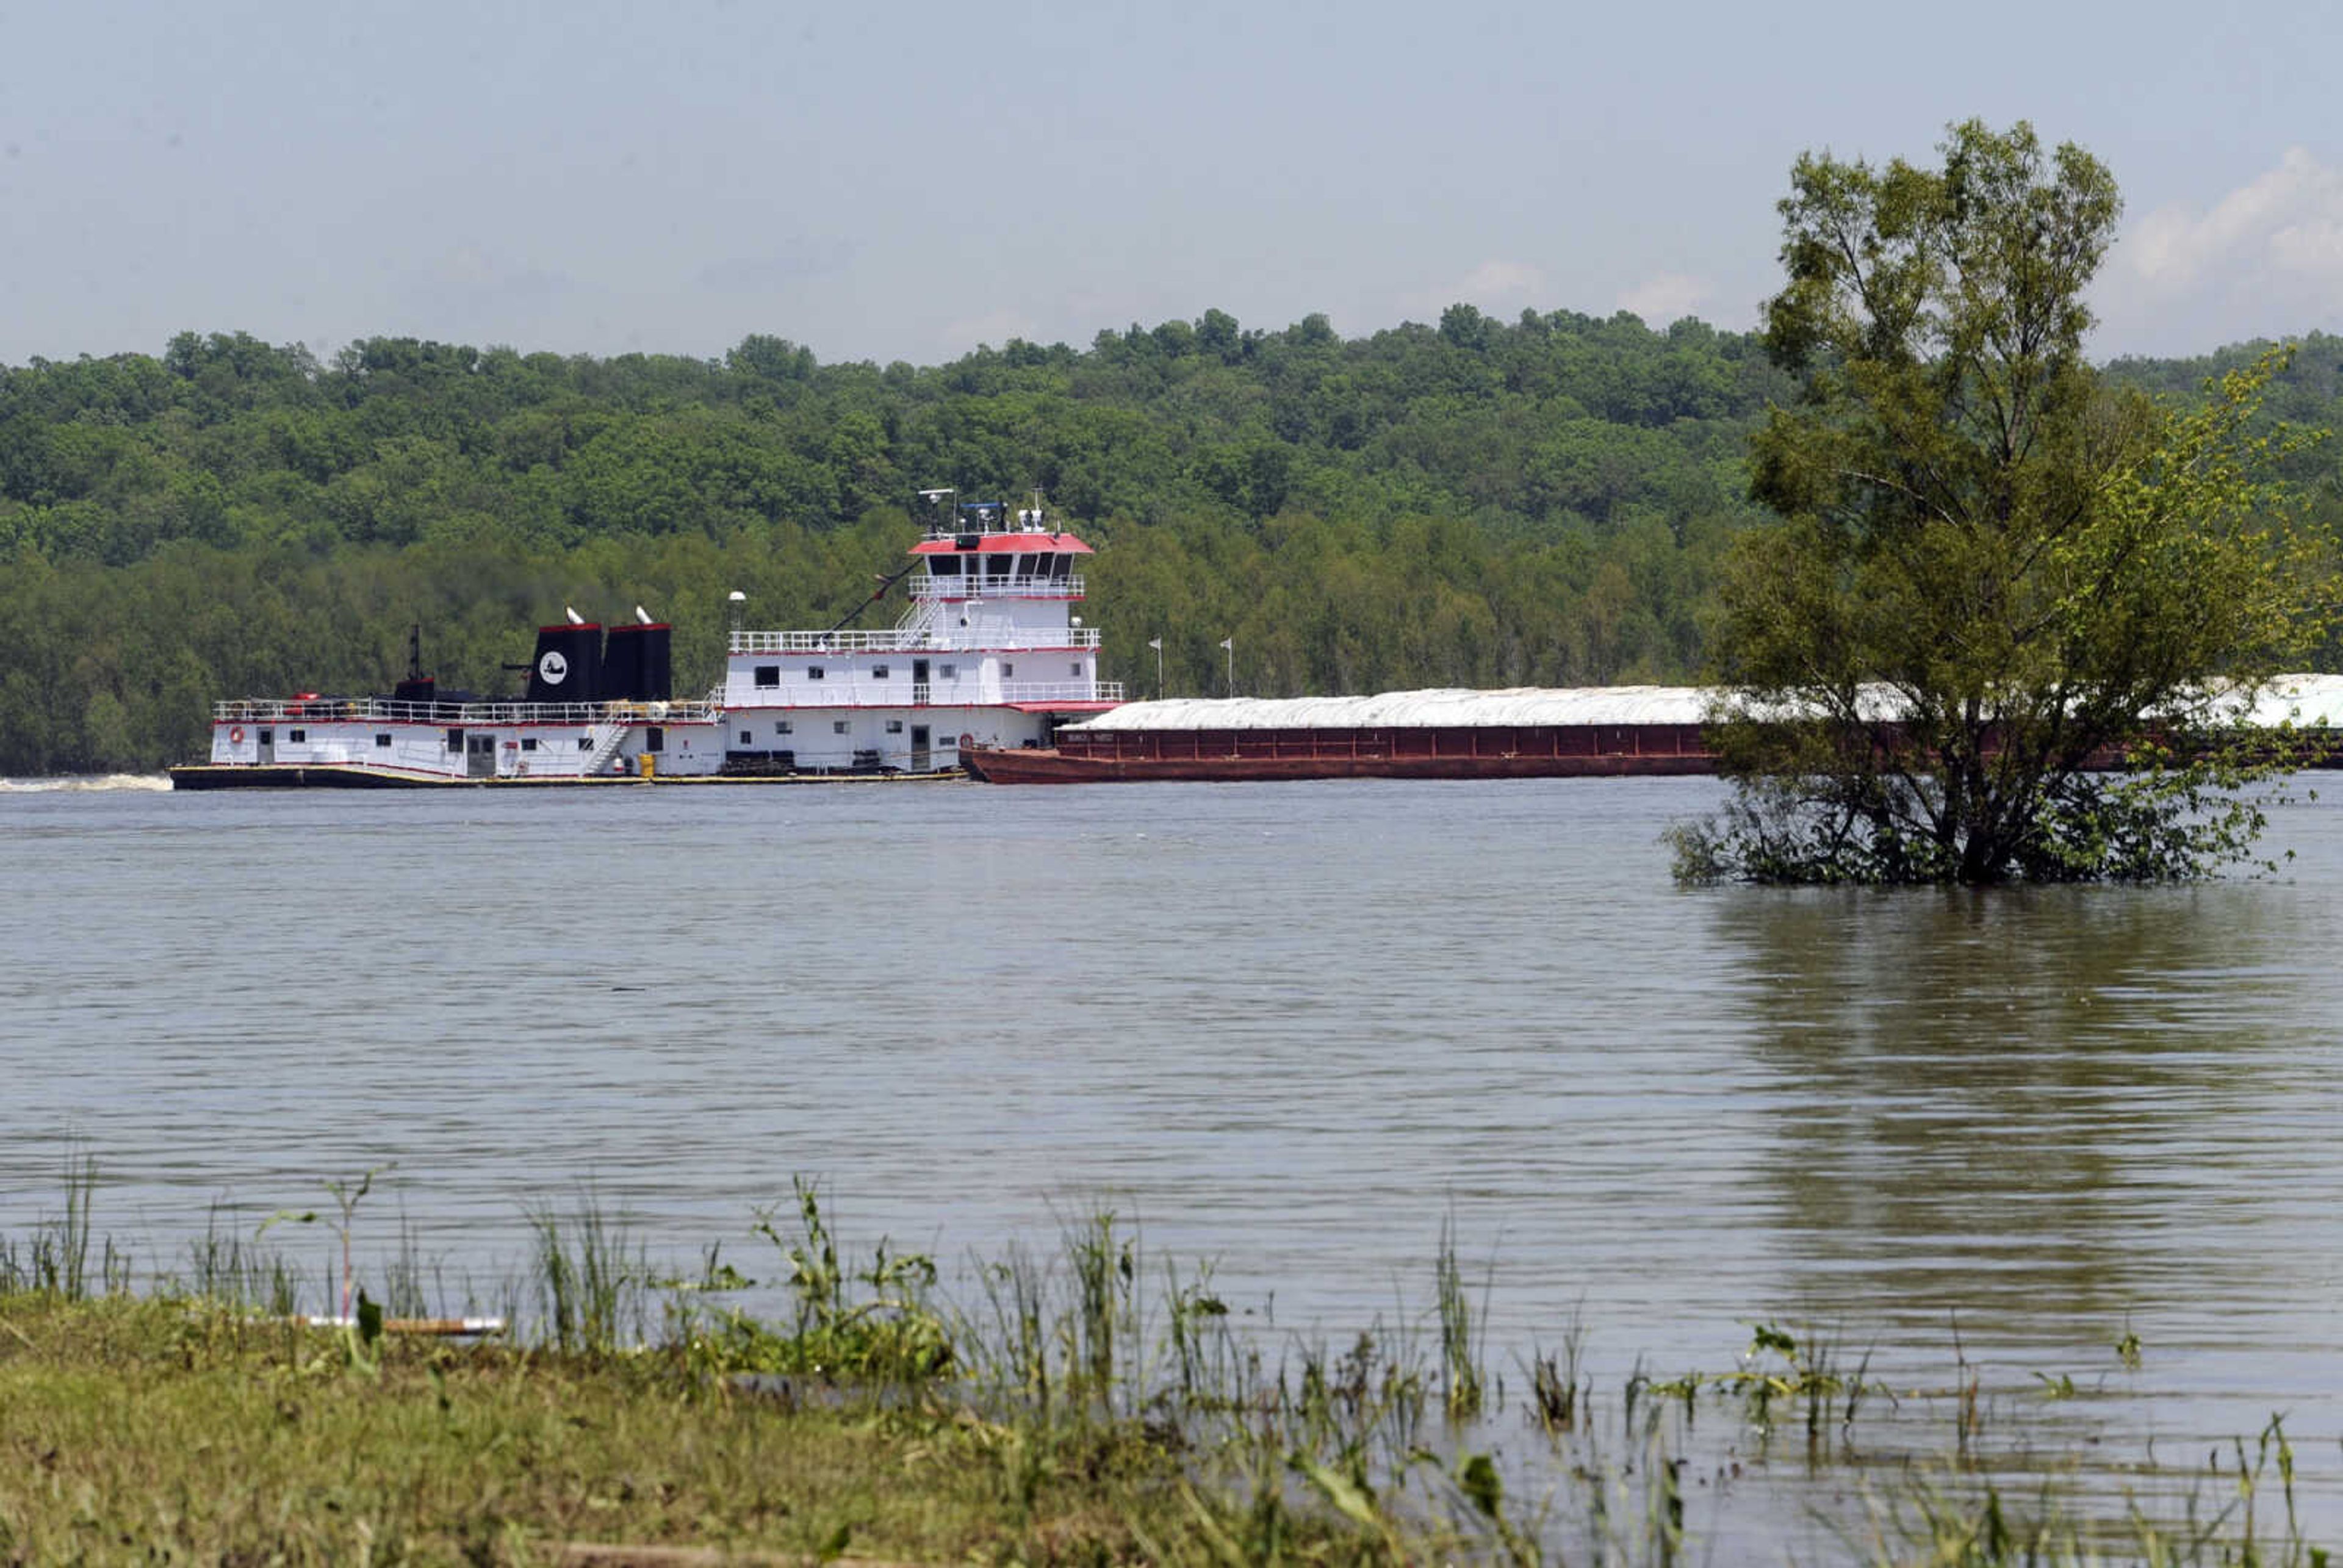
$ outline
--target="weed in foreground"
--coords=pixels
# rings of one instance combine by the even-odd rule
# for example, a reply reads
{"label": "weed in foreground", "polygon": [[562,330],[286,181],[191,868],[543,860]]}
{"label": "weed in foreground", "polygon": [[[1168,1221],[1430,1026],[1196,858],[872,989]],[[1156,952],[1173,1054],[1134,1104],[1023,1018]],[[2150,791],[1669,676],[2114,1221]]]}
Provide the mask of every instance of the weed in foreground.
{"label": "weed in foreground", "polygon": [[631,1235],[622,1220],[607,1213],[591,1184],[580,1184],[568,1213],[548,1200],[536,1201],[524,1211],[534,1237],[535,1282],[545,1331],[560,1352],[608,1356],[640,1340],[645,1327],[644,1292],[651,1272],[639,1244],[630,1256]]}
{"label": "weed in foreground", "polygon": [[1446,1412],[1453,1422],[1469,1421],[1482,1413],[1485,1396],[1483,1348],[1488,1292],[1493,1282],[1493,1271],[1483,1280],[1481,1311],[1475,1313],[1456,1253],[1454,1214],[1443,1220],[1435,1263],[1435,1297]]}
{"label": "weed in foreground", "polygon": [[[792,1331],[781,1332],[739,1310],[679,1314],[688,1354],[696,1367],[717,1373],[814,1374],[833,1382],[900,1389],[921,1386],[943,1376],[957,1361],[953,1334],[930,1300],[938,1271],[926,1254],[893,1251],[882,1237],[866,1265],[842,1264],[815,1184],[800,1177],[795,1181],[795,1225],[785,1231],[778,1210],[759,1209],[753,1229],[780,1252],[796,1309]],[[704,1271],[712,1283],[722,1285],[721,1267],[711,1251]]]}
{"label": "weed in foreground", "polygon": [[131,1288],[130,1257],[117,1249],[110,1235],[103,1241],[96,1275],[90,1272],[90,1251],[93,1239],[92,1207],[99,1181],[96,1157],[75,1148],[67,1152],[63,1170],[64,1210],[60,1218],[39,1221],[23,1244],[0,1239],[0,1292],[33,1292],[72,1301],[85,1300],[94,1293],[118,1294]]}
{"label": "weed in foreground", "polygon": [[299,1268],[279,1251],[261,1246],[257,1236],[246,1240],[236,1209],[222,1199],[210,1204],[203,1234],[188,1245],[186,1287],[195,1299],[228,1306],[261,1310],[278,1316],[289,1316],[298,1310],[301,1284]]}
{"label": "weed in foreground", "polygon": [[1564,1329],[1559,1356],[1534,1344],[1528,1371],[1534,1416],[1549,1437],[1574,1430],[1592,1396],[1591,1380],[1585,1380],[1583,1369],[1586,1333],[1581,1309],[1574,1309]]}

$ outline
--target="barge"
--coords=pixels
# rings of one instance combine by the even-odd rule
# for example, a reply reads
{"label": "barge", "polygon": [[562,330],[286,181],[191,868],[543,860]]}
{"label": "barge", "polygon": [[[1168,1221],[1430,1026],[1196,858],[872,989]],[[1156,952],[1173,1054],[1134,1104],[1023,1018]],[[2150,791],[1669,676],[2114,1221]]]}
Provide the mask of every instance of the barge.
{"label": "barge", "polygon": [[1354,698],[1198,699],[1131,703],[1083,724],[1061,728],[1046,749],[968,748],[962,756],[969,771],[989,783],[1044,783],[1291,779],[1340,778],[1452,779],[1679,776],[1714,773],[1716,760],[1702,738],[1705,691],[1689,688],[1626,687],[1572,689],[1423,690]]}
{"label": "barge", "polygon": [[[1020,508],[923,491],[926,517],[908,562],[843,620],[823,629],[744,630],[745,596],[736,592],[723,681],[702,698],[679,699],[670,693],[670,628],[637,607],[635,622],[604,628],[576,614],[537,630],[524,690],[509,700],[440,692],[411,645],[407,675],[388,696],[246,698],[215,703],[209,759],[169,769],[177,789],[491,787],[961,779],[962,742],[996,749],[1039,749],[1061,721],[1099,716],[1121,701],[1121,683],[1097,678],[1101,638],[1075,613],[1086,592],[1081,564],[1091,548],[1046,519],[1040,501]],[[891,628],[856,628],[852,623],[907,578],[910,607]]]}
{"label": "barge", "polygon": [[[1011,784],[1342,779],[1469,779],[1669,777],[1714,774],[1719,764],[1704,729],[1717,694],[1698,687],[1622,687],[1592,689],[1410,691],[1356,698],[1179,700],[1129,703],[1090,721],[1061,728],[1047,748],[1006,749],[975,744],[961,752],[967,770],[987,782]],[[2268,734],[2268,757],[2298,769],[2343,767],[2343,675],[2290,674],[2274,678],[2247,709],[2228,705],[2227,718]],[[2092,759],[2093,768],[2121,769],[2126,759],[2112,751]],[[1894,701],[1883,689],[1878,698],[1885,714]]]}

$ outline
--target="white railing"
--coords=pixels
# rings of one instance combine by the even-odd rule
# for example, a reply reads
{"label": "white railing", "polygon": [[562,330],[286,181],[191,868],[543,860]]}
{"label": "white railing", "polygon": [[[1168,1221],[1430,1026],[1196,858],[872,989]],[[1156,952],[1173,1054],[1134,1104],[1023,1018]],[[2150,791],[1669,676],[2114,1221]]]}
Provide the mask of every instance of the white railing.
{"label": "white railing", "polygon": [[277,722],[421,722],[456,726],[528,724],[677,723],[710,720],[717,716],[716,704],[707,701],[567,703],[404,701],[384,699],[247,699],[216,701],[213,709],[216,721]]}
{"label": "white railing", "polygon": [[1101,632],[1097,628],[1033,628],[997,624],[967,628],[908,626],[879,630],[806,631],[737,631],[730,634],[729,652],[734,655],[752,654],[1025,650],[1040,648],[1095,649],[1101,646]]}
{"label": "white railing", "polygon": [[1081,680],[1053,682],[987,682],[970,673],[956,679],[922,684],[905,680],[860,681],[833,676],[820,682],[794,682],[784,687],[740,688],[736,710],[794,709],[879,709],[984,707],[1013,702],[1063,700],[1123,700],[1123,683]]}
{"label": "white railing", "polygon": [[735,631],[730,634],[729,650],[732,654],[911,651],[940,646],[927,632],[900,628],[877,630],[807,631]]}
{"label": "white railing", "polygon": [[1124,683],[1117,681],[1078,681],[1045,683],[1011,681],[1002,683],[1001,700],[1005,703],[1066,701],[1099,701],[1120,702],[1123,700]]}
{"label": "white railing", "polygon": [[910,580],[910,595],[917,599],[1078,598],[1085,597],[1085,579],[1079,574],[1059,577],[990,577],[979,575],[938,577],[920,573]]}

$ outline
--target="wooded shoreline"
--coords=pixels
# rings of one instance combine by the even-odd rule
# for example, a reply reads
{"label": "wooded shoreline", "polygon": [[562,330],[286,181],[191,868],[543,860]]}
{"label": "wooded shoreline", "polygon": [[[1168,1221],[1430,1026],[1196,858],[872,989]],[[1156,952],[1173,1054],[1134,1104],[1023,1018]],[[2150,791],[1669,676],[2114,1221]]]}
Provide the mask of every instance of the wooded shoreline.
{"label": "wooded shoreline", "polygon": [[[827,365],[779,337],[749,337],[719,362],[636,355],[603,359],[376,337],[325,360],[238,335],[181,335],[162,352],[0,369],[0,776],[148,771],[201,755],[215,699],[297,690],[357,694],[389,689],[415,624],[443,689],[503,692],[528,627],[569,605],[605,617],[647,603],[675,624],[679,687],[713,679],[732,589],[763,625],[827,624],[849,611],[905,546],[912,490],[937,482],[1016,500],[1036,486],[1101,545],[1085,618],[1106,633],[1103,675],[1152,696],[1158,636],[1171,694],[1221,694],[1227,638],[1241,693],[1259,695],[1690,679],[1698,670],[1715,568],[1730,538],[1761,516],[1746,497],[1746,439],[1768,405],[1793,394],[1753,336],[1554,311],[1504,323],[1459,305],[1440,318],[1343,340],[1318,316],[1275,332],[1242,328],[1224,313],[1101,334],[1085,349],[1014,342],[939,367]],[[2272,417],[2331,427],[2343,405],[2343,342],[2314,334],[2272,395]],[[2117,362],[2113,377],[2186,398],[2247,349],[2191,360]],[[2289,474],[2323,517],[2343,508],[2333,443],[2299,457]]]}

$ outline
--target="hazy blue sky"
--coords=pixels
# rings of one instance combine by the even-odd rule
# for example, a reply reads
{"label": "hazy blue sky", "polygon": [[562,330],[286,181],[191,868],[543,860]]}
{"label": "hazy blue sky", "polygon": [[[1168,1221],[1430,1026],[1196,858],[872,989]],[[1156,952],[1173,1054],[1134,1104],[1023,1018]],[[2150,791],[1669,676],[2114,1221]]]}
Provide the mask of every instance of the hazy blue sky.
{"label": "hazy blue sky", "polygon": [[2343,6],[2307,4],[372,4],[80,0],[0,12],[0,362],[160,348],[176,330],[238,330],[327,350],[378,332],[599,354],[638,349],[716,356],[750,332],[789,337],[828,358],[939,360],[1015,336],[1086,345],[1098,329],[1227,309],[1248,326],[1280,327],[1316,310],[1355,335],[1467,300],[1509,317],[1525,306],[1749,325],[1776,277],[1775,204],[1799,150],[1927,157],[1950,119],[2033,120],[2046,139],[2076,139],[2110,164],[2127,198],[2125,234],[2098,289],[2102,352],[2194,352],[2254,335],[2343,328]]}

